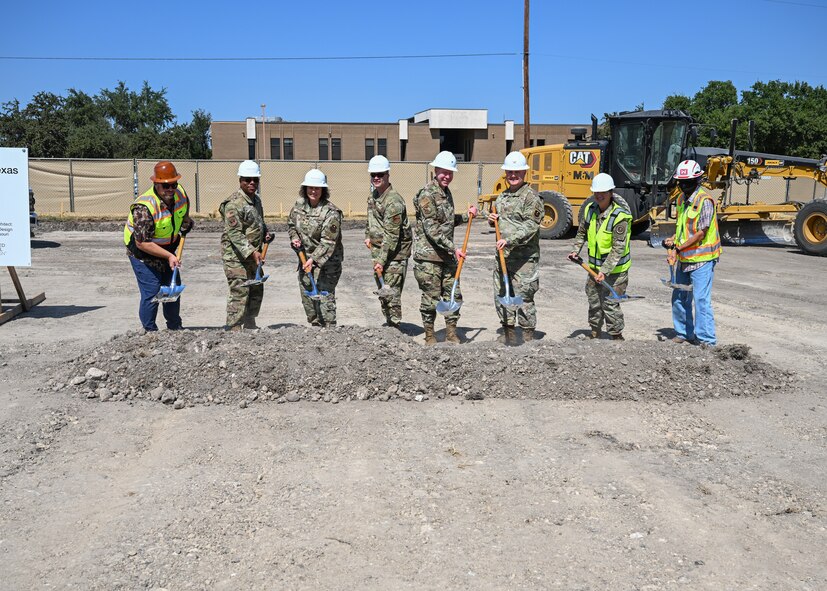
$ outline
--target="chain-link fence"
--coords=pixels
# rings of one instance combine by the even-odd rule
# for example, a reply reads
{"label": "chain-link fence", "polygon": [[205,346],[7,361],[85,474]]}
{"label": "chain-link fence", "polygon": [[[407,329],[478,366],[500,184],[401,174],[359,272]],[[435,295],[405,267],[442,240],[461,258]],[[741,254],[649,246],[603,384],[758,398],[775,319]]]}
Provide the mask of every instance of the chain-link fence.
{"label": "chain-link fence", "polygon": [[[29,159],[29,180],[37,201],[37,211],[39,215],[123,216],[134,198],[151,187],[150,177],[157,160],[132,160]],[[317,167],[327,174],[332,201],[344,211],[346,216],[365,216],[370,186],[366,162],[323,161],[262,161],[260,191],[265,212],[269,216],[286,216],[298,197],[301,182],[309,169]],[[175,161],[176,168],[182,177],[179,182],[189,195],[193,213],[205,215],[217,214],[219,203],[238,188],[238,161]],[[480,191],[489,192],[502,171],[499,163],[459,163],[451,188],[457,205],[476,202]],[[426,162],[396,162],[392,164],[391,181],[394,187],[408,202],[409,210],[413,210],[412,200],[418,190],[428,182],[433,170]]]}
{"label": "chain-link fence", "polygon": [[[150,178],[156,161],[139,160],[29,159],[29,184],[35,192],[38,213],[42,215],[123,216],[136,196],[151,188]],[[260,189],[266,216],[286,216],[296,199],[305,173],[311,168],[318,167],[327,174],[332,201],[350,217],[364,216],[370,187],[366,162],[322,161],[263,161]],[[207,215],[216,214],[220,202],[238,188],[237,161],[193,161],[175,161],[183,186],[190,197],[192,210],[198,214]],[[827,199],[827,188],[810,179],[767,178],[748,184],[733,184],[727,195],[727,203],[781,203],[787,201],[808,202],[815,198]],[[479,194],[490,192],[502,173],[499,163],[464,163],[460,162],[451,187],[458,209],[465,203],[475,203]],[[396,162],[392,164],[391,181],[394,187],[408,202],[409,210],[413,211],[412,200],[418,190],[429,180],[432,171],[427,162]]]}

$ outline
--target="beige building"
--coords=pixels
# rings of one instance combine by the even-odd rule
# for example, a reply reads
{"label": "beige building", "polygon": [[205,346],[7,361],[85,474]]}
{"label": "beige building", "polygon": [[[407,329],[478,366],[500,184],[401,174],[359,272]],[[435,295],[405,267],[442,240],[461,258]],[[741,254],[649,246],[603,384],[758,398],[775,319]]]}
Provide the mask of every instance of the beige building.
{"label": "beige building", "polygon": [[[408,118],[389,123],[287,122],[274,117],[265,120],[249,118],[245,121],[214,121],[211,126],[213,160],[240,160],[248,158],[257,160],[350,161],[368,160],[374,155],[383,154],[393,161],[430,161],[439,151],[448,150],[454,153],[459,161],[500,162],[509,151],[523,147],[523,126],[510,121],[499,124],[488,124],[488,109],[428,109]],[[570,139],[571,127],[589,127],[590,124],[535,124],[531,125],[532,146],[563,143]]]}

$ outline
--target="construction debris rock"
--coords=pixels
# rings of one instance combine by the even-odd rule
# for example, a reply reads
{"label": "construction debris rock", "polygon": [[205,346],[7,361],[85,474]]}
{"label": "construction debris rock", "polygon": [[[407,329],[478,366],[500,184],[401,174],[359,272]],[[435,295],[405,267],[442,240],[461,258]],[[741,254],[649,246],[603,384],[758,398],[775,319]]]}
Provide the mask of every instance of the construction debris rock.
{"label": "construction debris rock", "polygon": [[677,402],[723,397],[756,396],[790,387],[797,380],[792,372],[780,370],[752,356],[744,344],[706,349],[685,344],[633,341],[617,342],[598,340],[537,341],[518,347],[506,348],[492,342],[425,346],[419,337],[408,336],[392,329],[350,326],[326,329],[289,327],[232,333],[214,329],[144,333],[130,332],[78,356],[69,364],[56,369],[43,388],[55,392],[66,390],[91,401],[147,400],[179,408],[202,404],[226,404],[244,408],[251,404],[310,402],[377,401],[423,401],[454,397],[472,401],[490,398],[564,400],[584,399]]}

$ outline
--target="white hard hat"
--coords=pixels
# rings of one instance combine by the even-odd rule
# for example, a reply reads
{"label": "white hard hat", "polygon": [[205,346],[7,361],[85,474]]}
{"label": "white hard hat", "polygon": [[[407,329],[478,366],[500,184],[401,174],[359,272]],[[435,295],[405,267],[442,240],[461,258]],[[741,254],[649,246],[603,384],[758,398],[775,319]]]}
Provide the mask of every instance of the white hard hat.
{"label": "white hard hat", "polygon": [[695,179],[701,177],[703,173],[702,169],[696,161],[692,160],[684,160],[679,164],[673,178],[680,180]]}
{"label": "white hard hat", "polygon": [[611,175],[604,173],[598,173],[593,179],[590,189],[593,193],[610,191],[615,189],[615,184]]}
{"label": "white hard hat", "polygon": [[303,181],[302,186],[319,187],[328,187],[327,182],[326,175],[320,170],[315,168],[308,171],[305,176]]}
{"label": "white hard hat", "polygon": [[456,166],[456,157],[449,151],[441,151],[430,164],[436,168],[440,168],[455,172],[458,170]]}
{"label": "white hard hat", "polygon": [[516,171],[529,170],[529,166],[524,155],[518,151],[513,151],[507,155],[501,168],[502,170],[509,171]]}
{"label": "white hard hat", "polygon": [[239,165],[238,172],[238,177],[261,177],[261,171],[259,165],[255,161],[249,160],[245,160]]}
{"label": "white hard hat", "polygon": [[390,169],[390,163],[388,159],[384,156],[380,155],[376,155],[370,159],[368,169],[368,173],[373,173],[388,172]]}

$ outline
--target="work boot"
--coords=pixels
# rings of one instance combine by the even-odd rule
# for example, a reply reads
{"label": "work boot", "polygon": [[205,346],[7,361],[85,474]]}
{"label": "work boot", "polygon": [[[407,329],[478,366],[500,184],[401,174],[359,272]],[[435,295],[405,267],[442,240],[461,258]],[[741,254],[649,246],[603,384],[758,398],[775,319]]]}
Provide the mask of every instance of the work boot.
{"label": "work boot", "polygon": [[598,339],[601,335],[601,331],[599,330],[592,329],[590,333],[589,338],[594,339]]}
{"label": "work boot", "polygon": [[435,345],[437,342],[434,331],[434,324],[424,324],[425,336],[425,345]]}
{"label": "work boot", "polygon": [[241,324],[235,324],[237,325],[227,326],[226,325],[225,330],[229,332],[238,332],[242,331],[242,327],[243,328]]}
{"label": "work boot", "polygon": [[686,338],[680,336],[676,336],[672,338],[672,340],[674,343],[681,344],[686,342]]}
{"label": "work boot", "polygon": [[615,335],[611,335],[611,339],[614,340],[624,341],[625,340],[622,334],[613,334]]}
{"label": "work boot", "polygon": [[460,340],[456,332],[457,322],[456,320],[450,320],[446,321],[445,340],[450,343],[456,344],[460,344]]}
{"label": "work boot", "polygon": [[523,339],[524,343],[530,342],[535,340],[535,328],[524,328],[522,332],[523,334]]}
{"label": "work boot", "polygon": [[507,346],[512,346],[516,345],[516,331],[514,326],[502,325],[503,332],[502,336],[498,338],[499,342]]}

